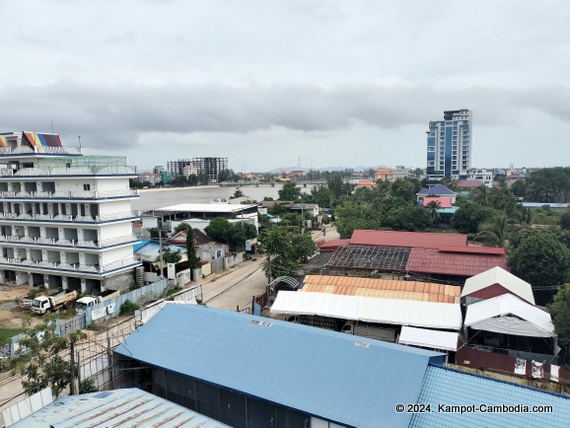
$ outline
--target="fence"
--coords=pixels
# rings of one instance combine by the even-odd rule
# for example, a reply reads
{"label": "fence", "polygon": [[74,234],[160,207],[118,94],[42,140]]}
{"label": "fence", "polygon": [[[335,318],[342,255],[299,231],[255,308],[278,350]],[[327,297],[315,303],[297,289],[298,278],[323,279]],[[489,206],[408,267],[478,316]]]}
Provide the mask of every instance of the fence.
{"label": "fence", "polygon": [[60,336],[65,336],[70,334],[78,330],[83,329],[87,327],[86,319],[84,314],[80,314],[72,318],[66,319],[56,319],[56,333]]}
{"label": "fence", "polygon": [[169,279],[163,279],[159,281],[121,295],[117,297],[90,307],[86,308],[85,317],[87,326],[94,322],[101,322],[106,321],[118,315],[121,306],[127,301],[143,306],[147,303],[161,298],[166,292],[169,286]]}

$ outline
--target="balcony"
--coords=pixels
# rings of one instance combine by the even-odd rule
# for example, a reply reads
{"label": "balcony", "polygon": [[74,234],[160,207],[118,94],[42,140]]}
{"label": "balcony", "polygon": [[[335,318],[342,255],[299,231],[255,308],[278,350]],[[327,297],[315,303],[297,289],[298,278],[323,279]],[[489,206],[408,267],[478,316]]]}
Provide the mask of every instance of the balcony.
{"label": "balcony", "polygon": [[115,220],[123,220],[137,218],[140,216],[134,211],[127,211],[118,213],[105,214],[98,216],[82,216],[60,215],[32,214],[0,213],[0,220],[36,221],[70,222],[70,223],[77,222],[85,223],[84,222],[94,223],[107,222]]}
{"label": "balcony", "polygon": [[60,147],[42,146],[43,152],[38,151],[36,147],[32,148],[27,146],[18,146],[14,148],[10,147],[0,147],[0,155],[38,154],[59,155],[82,155],[82,147]]}
{"label": "balcony", "polygon": [[134,242],[138,241],[137,236],[130,234],[132,235],[125,235],[99,241],[91,241],[73,240],[37,237],[4,236],[0,235],[0,242],[19,243],[23,244],[42,245],[66,247],[76,248],[79,247],[86,247],[100,249],[125,243]]}
{"label": "balcony", "polygon": [[138,196],[138,191],[129,189],[122,189],[118,190],[96,191],[62,191],[50,192],[38,191],[28,192],[22,191],[18,192],[8,191],[4,191],[0,192],[0,197],[6,199],[86,199],[105,199],[123,197],[131,197]]}
{"label": "balcony", "polygon": [[106,176],[113,175],[135,175],[136,171],[135,167],[127,166],[121,166],[115,165],[111,166],[107,165],[101,165],[97,166],[87,166],[65,167],[44,167],[22,168],[16,171],[6,168],[0,169],[0,176],[19,177],[34,177],[73,176],[93,176],[102,175]]}
{"label": "balcony", "polygon": [[93,265],[71,264],[63,262],[36,261],[27,259],[17,258],[12,258],[0,257],[0,265],[13,265],[15,270],[26,270],[21,268],[23,267],[40,269],[44,268],[56,270],[74,271],[79,272],[103,274],[103,273],[123,267],[130,267],[140,263],[140,261],[134,257],[120,260],[103,266],[97,265]]}

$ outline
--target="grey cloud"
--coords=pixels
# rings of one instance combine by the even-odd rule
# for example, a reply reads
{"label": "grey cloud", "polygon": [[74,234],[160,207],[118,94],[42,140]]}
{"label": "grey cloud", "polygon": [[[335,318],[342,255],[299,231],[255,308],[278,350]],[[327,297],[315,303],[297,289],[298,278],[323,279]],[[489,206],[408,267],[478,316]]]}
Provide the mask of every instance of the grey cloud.
{"label": "grey cloud", "polygon": [[196,87],[176,85],[164,86],[120,85],[94,86],[66,80],[42,87],[12,87],[1,89],[0,123],[2,131],[27,129],[48,131],[53,122],[61,133],[72,135],[96,134],[100,145],[115,149],[131,146],[141,134],[153,132],[170,132],[178,134],[204,133],[246,133],[278,127],[303,132],[347,130],[357,123],[385,129],[395,129],[408,125],[427,124],[429,120],[438,119],[444,109],[469,108],[474,111],[474,119],[478,125],[504,125],[512,122],[517,109],[531,107],[565,121],[570,120],[570,110],[567,105],[569,90],[563,87],[538,88],[530,91],[513,90],[478,87],[459,91],[439,91],[427,85],[386,88],[375,84],[341,85],[326,89],[315,85],[286,85],[234,87],[210,84]]}

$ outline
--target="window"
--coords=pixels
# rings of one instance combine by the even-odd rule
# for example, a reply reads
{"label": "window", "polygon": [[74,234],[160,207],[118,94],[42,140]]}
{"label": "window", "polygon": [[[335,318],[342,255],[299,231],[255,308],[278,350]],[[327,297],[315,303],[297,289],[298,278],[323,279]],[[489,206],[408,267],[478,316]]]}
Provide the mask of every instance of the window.
{"label": "window", "polygon": [[84,191],[90,191],[91,189],[90,184],[84,184],[83,187]]}

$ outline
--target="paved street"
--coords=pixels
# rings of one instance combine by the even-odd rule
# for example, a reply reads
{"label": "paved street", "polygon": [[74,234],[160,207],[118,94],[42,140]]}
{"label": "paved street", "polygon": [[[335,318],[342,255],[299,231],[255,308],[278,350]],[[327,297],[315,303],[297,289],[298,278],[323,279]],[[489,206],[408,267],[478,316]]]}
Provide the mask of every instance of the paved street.
{"label": "paved street", "polygon": [[[261,267],[265,256],[257,256],[255,260],[245,261],[225,271],[210,275],[201,281],[204,301],[208,306],[235,311],[238,305],[242,309],[251,305],[252,297],[264,293],[267,281]],[[131,319],[115,320],[113,325],[108,331],[100,333],[88,331],[90,340],[78,347],[82,360],[85,361],[99,354],[107,352],[109,347],[113,348],[123,341],[134,329],[134,321]],[[11,376],[7,373],[1,373],[0,378],[0,411],[26,397],[23,393],[19,376]],[[334,228],[328,227],[325,235],[320,231],[312,231],[313,240],[332,240],[339,239],[339,235]],[[3,418],[0,412],[0,426],[3,425]]]}

